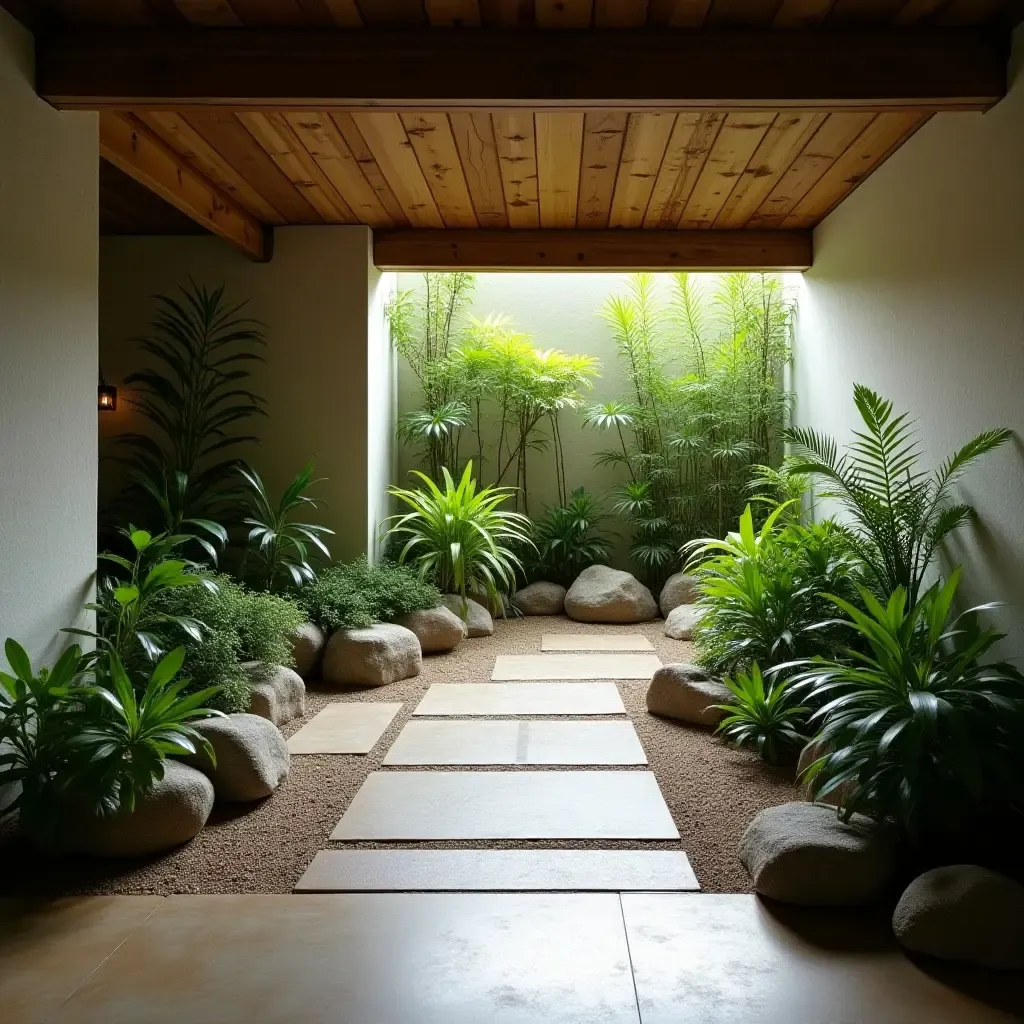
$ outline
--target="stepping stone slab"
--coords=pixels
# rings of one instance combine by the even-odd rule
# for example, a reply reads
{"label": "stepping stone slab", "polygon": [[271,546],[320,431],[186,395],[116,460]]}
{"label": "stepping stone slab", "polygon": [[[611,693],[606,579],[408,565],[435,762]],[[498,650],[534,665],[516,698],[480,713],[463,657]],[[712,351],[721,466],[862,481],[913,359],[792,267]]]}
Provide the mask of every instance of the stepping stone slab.
{"label": "stepping stone slab", "polygon": [[402,702],[334,702],[329,704],[288,740],[288,749],[293,754],[367,754],[378,741],[402,706]]}
{"label": "stepping stone slab", "polygon": [[477,683],[471,684],[432,684],[414,712],[414,716],[493,716],[516,715],[625,715],[625,710],[618,689],[613,683]]}
{"label": "stepping stone slab", "polygon": [[637,1012],[619,896],[612,893],[353,893],[349,894],[173,896],[76,988],[51,1019],[66,1024],[290,1024],[601,1024],[637,1024]]}
{"label": "stepping stone slab", "polygon": [[614,652],[633,651],[653,651],[654,647],[646,636],[639,634],[543,634],[541,648],[542,652],[610,651]]}
{"label": "stepping stone slab", "polygon": [[655,654],[552,653],[525,655],[501,655],[497,657],[491,679],[499,681],[503,680],[618,679],[649,679],[662,665],[660,658]]}
{"label": "stepping stone slab", "polygon": [[580,891],[696,891],[700,888],[685,853],[674,851],[542,850],[328,850],[318,852],[309,868],[295,886],[295,892],[420,891]]}
{"label": "stepping stone slab", "polygon": [[368,840],[599,839],[679,839],[679,835],[653,773],[640,771],[572,771],[480,772],[404,771],[371,773],[330,836],[331,841]]}
{"label": "stepping stone slab", "polygon": [[408,722],[383,760],[384,765],[643,765],[647,760],[633,725],[628,721],[421,721]]}

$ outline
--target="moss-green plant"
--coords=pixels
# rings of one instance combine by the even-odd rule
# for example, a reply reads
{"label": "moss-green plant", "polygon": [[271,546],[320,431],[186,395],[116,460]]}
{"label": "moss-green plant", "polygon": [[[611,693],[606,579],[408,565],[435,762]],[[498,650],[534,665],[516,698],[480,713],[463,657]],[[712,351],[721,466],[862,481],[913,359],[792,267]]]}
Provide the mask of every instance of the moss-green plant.
{"label": "moss-green plant", "polygon": [[441,594],[429,581],[423,580],[413,568],[386,561],[372,566],[363,558],[350,563],[335,565],[321,572],[317,580],[302,590],[298,599],[308,618],[330,633],[340,629],[365,627],[381,621],[390,621],[410,612],[436,606]]}

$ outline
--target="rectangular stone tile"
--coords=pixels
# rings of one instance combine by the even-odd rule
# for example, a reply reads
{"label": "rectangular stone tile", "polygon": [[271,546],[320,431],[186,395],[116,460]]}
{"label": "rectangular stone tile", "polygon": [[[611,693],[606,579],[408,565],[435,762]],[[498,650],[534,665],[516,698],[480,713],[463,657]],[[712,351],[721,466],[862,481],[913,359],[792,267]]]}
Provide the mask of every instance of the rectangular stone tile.
{"label": "rectangular stone tile", "polygon": [[895,945],[888,914],[842,909],[771,907],[751,895],[626,894],[621,897],[643,1024],[816,1024],[820,1022],[888,1024],[986,1024],[1019,1020],[1024,1001],[1024,978],[958,967],[949,972],[954,984],[945,983],[941,964],[919,967]]}
{"label": "rectangular stone tile", "polygon": [[0,898],[0,1019],[6,1024],[40,1024],[51,1019],[60,1006],[119,945],[164,903],[164,898],[157,896],[94,896],[45,901]]}
{"label": "rectangular stone tile", "polygon": [[625,711],[618,689],[613,683],[492,683],[466,684],[432,684],[414,712],[415,716],[585,715],[623,715]]}
{"label": "rectangular stone tile", "polygon": [[329,838],[335,841],[356,840],[405,841],[459,839],[676,839],[680,838],[653,773],[636,771],[425,772],[371,772]]}
{"label": "rectangular stone tile", "polygon": [[84,984],[54,1019],[54,1024],[479,1024],[639,1024],[618,895],[611,894],[361,893],[341,895],[223,895],[174,897]]}
{"label": "rectangular stone tile", "polygon": [[628,721],[457,721],[411,721],[407,723],[384,758],[383,765],[646,765],[647,760],[633,725]]}
{"label": "rectangular stone tile", "polygon": [[499,681],[503,680],[618,679],[650,679],[662,664],[657,654],[597,653],[550,653],[527,655],[499,655],[496,659],[491,679]]}
{"label": "rectangular stone tile", "polygon": [[386,730],[401,707],[401,702],[348,702],[336,701],[328,704],[304,726],[288,739],[288,749],[293,754],[364,754],[370,751]]}
{"label": "rectangular stone tile", "polygon": [[620,652],[653,651],[654,647],[648,638],[641,634],[555,633],[557,634],[542,634],[541,652],[605,651]]}
{"label": "rectangular stone tile", "polygon": [[592,850],[326,850],[318,852],[310,866],[295,887],[295,892],[422,891],[676,891],[700,889],[686,854],[680,851]]}

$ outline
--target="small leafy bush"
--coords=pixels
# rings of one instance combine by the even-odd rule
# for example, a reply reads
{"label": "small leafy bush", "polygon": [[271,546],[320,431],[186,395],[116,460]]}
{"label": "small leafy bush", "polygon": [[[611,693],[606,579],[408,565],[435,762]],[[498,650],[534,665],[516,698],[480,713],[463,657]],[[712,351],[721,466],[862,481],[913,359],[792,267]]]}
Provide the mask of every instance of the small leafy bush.
{"label": "small leafy bush", "polygon": [[329,633],[345,628],[362,628],[381,621],[390,621],[410,612],[436,606],[441,598],[436,587],[421,578],[414,569],[388,561],[372,566],[363,558],[350,563],[336,565],[322,572],[316,580],[303,589],[298,599],[308,618]]}
{"label": "small leafy bush", "polygon": [[180,633],[174,637],[187,650],[185,665],[193,690],[215,685],[221,687],[213,706],[228,713],[248,710],[251,692],[250,678],[241,664],[254,661],[266,666],[291,664],[292,657],[289,636],[304,620],[303,612],[292,601],[276,595],[250,592],[225,575],[207,576],[216,588],[197,587],[169,592],[161,598],[161,606],[171,615],[188,617],[202,623],[200,640],[188,634]]}
{"label": "small leafy bush", "polygon": [[595,564],[607,563],[610,558],[609,541],[598,529],[606,518],[601,512],[597,500],[580,488],[573,491],[567,504],[548,508],[543,517],[534,523],[533,537],[537,550],[534,558],[530,559],[528,577],[535,580],[544,579],[569,587],[583,570]]}
{"label": "small leafy bush", "polygon": [[795,760],[801,747],[808,741],[804,729],[808,708],[800,706],[786,679],[765,680],[758,665],[754,662],[747,671],[737,673],[733,678],[726,677],[723,681],[735,697],[729,704],[717,705],[727,714],[716,730],[737,746],[754,746],[763,759],[774,766]]}

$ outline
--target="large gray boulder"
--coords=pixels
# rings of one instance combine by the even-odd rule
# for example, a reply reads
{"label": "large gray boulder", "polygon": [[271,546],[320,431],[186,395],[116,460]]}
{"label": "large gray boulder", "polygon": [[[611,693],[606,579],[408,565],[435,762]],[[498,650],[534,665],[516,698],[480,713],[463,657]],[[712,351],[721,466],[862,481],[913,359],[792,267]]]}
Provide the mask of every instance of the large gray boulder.
{"label": "large gray boulder", "polygon": [[893,879],[896,859],[891,838],[881,827],[863,815],[855,814],[848,825],[841,822],[834,807],[821,804],[794,802],[762,810],[755,816],[740,841],[739,856],[759,894],[785,903],[819,906],[851,906],[868,904],[880,898]]}
{"label": "large gray boulder", "polygon": [[[491,614],[486,608],[471,598],[467,598],[465,620],[468,630],[468,638],[476,638],[493,635],[494,626]],[[463,619],[463,605],[462,596],[455,594],[447,594],[442,596],[441,603],[459,617]]]}
{"label": "large gray boulder", "polygon": [[675,640],[686,641],[692,640],[693,630],[705,613],[706,609],[701,606],[690,604],[681,604],[672,609],[667,615],[663,631],[665,636]]}
{"label": "large gray boulder", "polygon": [[893,914],[893,930],[898,941],[907,949],[943,959],[967,961],[1002,970],[1024,970],[1024,885],[986,868],[972,865],[950,865],[930,870],[912,881],[903,894]]}
{"label": "large gray boulder", "polygon": [[601,565],[594,565],[583,571],[572,584],[565,597],[565,613],[576,621],[592,623],[617,623],[624,624],[648,621],[656,617],[658,609],[653,597],[648,589],[629,573]]}
{"label": "large gray boulder", "polygon": [[566,594],[566,588],[556,583],[544,581],[538,581],[521,589],[514,594],[513,603],[525,615],[559,615],[563,613]]}
{"label": "large gray boulder", "polygon": [[270,796],[288,774],[290,765],[290,756],[286,741],[277,727],[265,718],[256,715],[241,713],[199,721],[194,728],[210,742],[216,757],[215,766],[203,752],[186,759],[186,763],[204,773],[212,781],[217,801],[250,802]]}
{"label": "large gray boulder", "polygon": [[679,572],[669,577],[662,589],[659,599],[659,605],[662,615],[667,619],[670,613],[680,605],[693,605],[700,597],[698,579],[694,576]]}
{"label": "large gray boulder", "polygon": [[101,818],[82,812],[72,813],[66,824],[66,833],[62,838],[62,845],[66,850],[104,857],[139,857],[157,854],[181,845],[193,839],[205,825],[214,804],[214,787],[206,775],[194,768],[176,761],[165,761],[164,777],[155,783],[151,792],[138,800],[132,812]]}
{"label": "large gray boulder", "polygon": [[468,628],[461,618],[443,604],[432,608],[413,611],[396,620],[398,624],[410,630],[417,636],[422,653],[447,652],[456,648],[468,634]]}
{"label": "large gray boulder", "polygon": [[291,635],[292,650],[295,670],[304,680],[313,676],[319,666],[327,640],[326,634],[319,626],[311,622],[305,622]]}
{"label": "large gray boulder", "polygon": [[305,715],[305,685],[300,675],[292,669],[282,666],[266,666],[256,661],[242,664],[251,677],[251,695],[249,713],[262,717],[279,726]]}
{"label": "large gray boulder", "polygon": [[664,666],[657,670],[648,688],[646,699],[648,712],[702,726],[716,726],[726,714],[714,705],[728,703],[734,696],[723,683],[710,677],[699,666],[683,663],[677,663]]}
{"label": "large gray boulder", "polygon": [[379,623],[366,628],[341,630],[332,635],[325,651],[321,675],[325,682],[337,685],[357,685],[376,687],[419,675],[422,668],[422,657],[420,643],[415,633],[400,625],[392,623]]}

